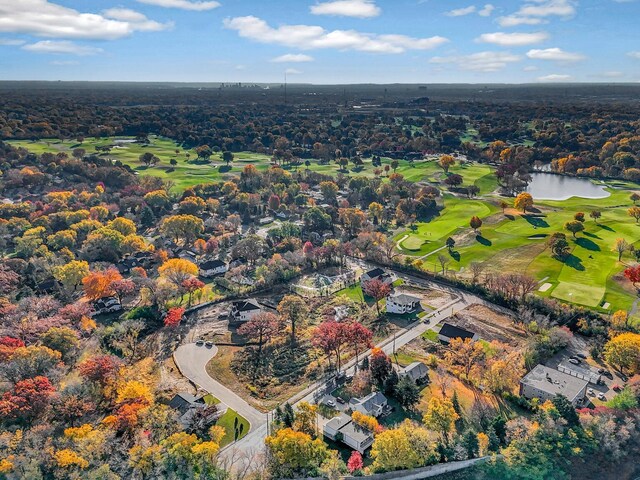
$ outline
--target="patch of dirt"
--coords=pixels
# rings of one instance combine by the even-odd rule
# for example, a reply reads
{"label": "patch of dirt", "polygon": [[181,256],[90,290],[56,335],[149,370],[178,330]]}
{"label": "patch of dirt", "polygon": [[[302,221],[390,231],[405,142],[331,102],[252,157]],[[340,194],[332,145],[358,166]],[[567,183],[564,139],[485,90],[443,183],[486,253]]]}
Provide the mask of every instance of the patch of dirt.
{"label": "patch of dirt", "polygon": [[454,298],[451,294],[439,290],[431,289],[423,289],[417,288],[403,287],[403,290],[405,290],[409,293],[413,294],[422,298],[423,302],[429,305],[435,309],[437,309],[451,302]]}
{"label": "patch of dirt", "polygon": [[478,333],[481,339],[488,341],[497,340],[513,346],[517,346],[522,345],[526,337],[522,331],[515,327],[510,316],[492,309],[484,305],[475,304],[467,307],[452,317],[449,322],[450,323],[472,331]]}

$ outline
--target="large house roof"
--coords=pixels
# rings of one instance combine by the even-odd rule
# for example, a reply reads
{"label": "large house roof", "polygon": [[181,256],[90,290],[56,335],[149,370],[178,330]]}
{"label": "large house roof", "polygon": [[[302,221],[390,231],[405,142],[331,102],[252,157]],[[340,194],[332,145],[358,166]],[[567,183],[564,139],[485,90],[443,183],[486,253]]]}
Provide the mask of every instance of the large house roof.
{"label": "large house roof", "polygon": [[369,412],[373,410],[377,406],[385,404],[387,401],[386,397],[381,393],[376,391],[360,399],[354,398],[351,399],[350,403],[354,405],[361,405],[365,410]]}
{"label": "large house roof", "polygon": [[232,304],[233,308],[239,312],[251,311],[256,310],[260,310],[261,308],[258,303],[256,299],[247,299],[245,300],[234,301]]}
{"label": "large house roof", "polygon": [[379,277],[386,274],[386,272],[381,268],[377,267],[365,273],[365,275],[372,279]]}
{"label": "large house roof", "polygon": [[588,385],[587,381],[539,364],[524,377],[521,380],[521,384],[543,391],[551,395],[562,394],[572,402],[584,389]]}
{"label": "large house roof", "polygon": [[421,299],[419,297],[415,296],[405,293],[394,293],[389,295],[388,299],[393,302],[399,305],[407,305],[415,303],[419,303]]}
{"label": "large house roof", "polygon": [[209,270],[218,268],[226,265],[224,262],[218,259],[214,259],[216,260],[209,260],[199,265],[199,268],[203,270]]}
{"label": "large house roof", "polygon": [[406,375],[410,378],[415,381],[422,379],[428,375],[428,367],[424,363],[416,361],[408,365],[401,370],[401,375]]}
{"label": "large house roof", "polygon": [[463,339],[472,338],[475,336],[475,333],[467,330],[460,327],[455,326],[445,322],[439,332],[439,335],[449,338],[459,338]]}

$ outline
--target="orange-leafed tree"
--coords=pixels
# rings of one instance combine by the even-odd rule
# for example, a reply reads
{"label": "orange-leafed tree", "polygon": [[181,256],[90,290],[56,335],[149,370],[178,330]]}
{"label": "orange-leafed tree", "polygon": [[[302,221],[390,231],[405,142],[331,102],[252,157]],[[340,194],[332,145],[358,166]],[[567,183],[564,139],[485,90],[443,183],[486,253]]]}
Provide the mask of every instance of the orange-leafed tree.
{"label": "orange-leafed tree", "polygon": [[95,271],[90,273],[82,279],[83,286],[86,297],[91,300],[95,300],[106,297],[113,296],[116,294],[113,287],[114,282],[121,281],[123,278],[116,268],[110,268],[103,271]]}

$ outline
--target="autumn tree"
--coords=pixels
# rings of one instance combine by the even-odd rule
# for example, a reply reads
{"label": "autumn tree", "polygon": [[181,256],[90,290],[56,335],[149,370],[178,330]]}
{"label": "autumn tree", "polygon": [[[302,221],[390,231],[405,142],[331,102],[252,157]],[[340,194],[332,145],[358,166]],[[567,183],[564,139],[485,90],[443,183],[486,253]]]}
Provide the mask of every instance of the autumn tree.
{"label": "autumn tree", "polygon": [[296,339],[296,329],[299,324],[308,313],[309,311],[306,303],[301,297],[294,295],[286,295],[278,305],[277,309],[284,321],[289,323],[291,335],[290,334],[291,343],[295,343]]}
{"label": "autumn tree", "polygon": [[448,173],[449,169],[454,165],[455,165],[455,160],[453,156],[449,155],[442,155],[438,161],[438,165],[443,169],[445,173]]}
{"label": "autumn tree", "polygon": [[484,350],[481,343],[468,338],[464,339],[460,338],[452,338],[449,344],[449,347],[445,353],[444,360],[452,372],[472,383],[474,378],[473,374],[475,370],[479,369],[480,365],[484,359]]}
{"label": "autumn tree", "polygon": [[81,376],[90,381],[95,382],[103,386],[112,381],[116,378],[119,369],[122,363],[119,358],[113,355],[97,355],[88,358],[78,365],[78,370]]}
{"label": "autumn tree", "polygon": [[375,277],[374,279],[364,282],[362,286],[362,289],[364,293],[375,300],[376,311],[378,316],[380,316],[380,307],[379,302],[390,294],[392,289],[390,285]]}
{"label": "autumn tree", "polygon": [[602,215],[602,212],[598,210],[592,210],[589,215],[594,221],[597,224]]}
{"label": "autumn tree", "polygon": [[433,396],[429,400],[426,412],[423,418],[424,423],[430,428],[438,432],[442,435],[445,444],[448,444],[450,435],[455,430],[455,423],[459,416],[456,412],[452,403],[448,398],[441,399],[437,397]]}
{"label": "autumn tree", "polygon": [[391,360],[387,354],[379,348],[374,348],[371,353],[371,356],[369,362],[369,369],[371,373],[372,380],[379,386],[383,386],[385,382],[391,373],[392,369],[393,369]]}
{"label": "autumn tree", "polygon": [[41,376],[22,380],[17,382],[12,389],[4,393],[0,401],[0,414],[3,418],[10,419],[18,419],[29,420],[41,414],[47,407],[51,398],[55,391],[55,387],[51,383],[48,378]]}
{"label": "autumn tree", "polygon": [[324,181],[319,184],[320,190],[326,202],[331,204],[335,204],[336,198],[337,193],[339,189],[335,182],[329,181]]}
{"label": "autumn tree", "polygon": [[514,202],[514,208],[519,209],[526,213],[527,208],[531,208],[533,205],[533,197],[528,193],[524,192],[519,194],[516,198]]}
{"label": "autumn tree", "polygon": [[274,435],[266,437],[265,442],[267,449],[267,464],[272,475],[276,478],[301,478],[315,475],[317,471],[329,454],[327,447],[321,439],[314,439],[307,433],[296,431],[290,428],[279,429]]}
{"label": "autumn tree", "polygon": [[470,227],[473,229],[476,234],[478,230],[481,227],[483,222],[482,221],[479,217],[475,216],[473,216],[470,221]]}
{"label": "autumn tree", "polygon": [[576,238],[576,234],[582,231],[584,231],[585,227],[584,227],[583,223],[577,220],[572,220],[574,221],[569,221],[565,223],[564,228],[570,232],[571,232],[574,238]]}
{"label": "autumn tree", "polygon": [[614,245],[614,249],[618,254],[618,261],[621,261],[622,255],[623,255],[625,251],[629,250],[630,245],[626,240],[622,238],[617,238]]}
{"label": "autumn tree", "polygon": [[98,299],[112,296],[116,294],[114,287],[114,284],[123,280],[121,275],[116,268],[110,268],[103,271],[94,271],[85,276],[82,280],[85,296],[91,300],[98,300]]}
{"label": "autumn tree", "polygon": [[279,332],[279,322],[277,317],[275,314],[268,312],[260,312],[252,317],[249,321],[245,323],[238,329],[238,333],[256,342],[258,346],[256,361],[260,362],[263,347],[267,343]]}
{"label": "autumn tree", "polygon": [[639,264],[629,267],[624,270],[624,276],[630,281],[631,281],[634,286],[635,287],[640,281],[640,264]]}
{"label": "autumn tree", "polygon": [[192,303],[192,298],[194,293],[204,288],[205,287],[205,283],[195,277],[191,277],[184,280],[181,285],[184,290],[188,295],[188,307],[190,307]]}
{"label": "autumn tree", "polygon": [[640,334],[628,332],[629,333],[623,333],[612,338],[605,346],[604,351],[604,355],[607,362],[615,366],[621,370],[632,374],[640,372]]}
{"label": "autumn tree", "polygon": [[180,325],[184,315],[185,309],[180,307],[169,308],[164,318],[163,322],[165,326],[171,328],[175,328]]}
{"label": "autumn tree", "polygon": [[357,366],[359,359],[359,353],[365,349],[369,348],[371,345],[373,337],[373,332],[359,322],[349,322],[347,325],[347,344],[354,350]]}
{"label": "autumn tree", "polygon": [[329,357],[334,354],[336,358],[336,369],[340,371],[342,351],[348,340],[348,328],[346,323],[338,322],[334,320],[329,320],[323,322],[314,329],[312,336],[312,343],[316,348],[320,348]]}
{"label": "autumn tree", "polygon": [[436,445],[432,438],[432,434],[422,427],[407,419],[395,428],[385,430],[376,436],[371,449],[371,456],[374,460],[372,467],[374,471],[379,472],[417,468],[438,463],[439,456],[436,450]]}
{"label": "autumn tree", "polygon": [[161,277],[166,279],[179,288],[181,288],[184,282],[189,279],[198,275],[198,266],[188,260],[179,258],[174,258],[168,260],[158,268],[158,272]]}
{"label": "autumn tree", "polygon": [[189,244],[200,234],[204,231],[204,225],[202,219],[191,215],[182,214],[184,215],[176,215],[164,218],[160,226],[161,232],[166,236],[173,239],[176,242],[183,240],[185,244]]}
{"label": "autumn tree", "polygon": [[357,474],[363,470],[364,466],[362,455],[358,451],[354,450],[351,454],[347,462],[347,469],[351,475]]}
{"label": "autumn tree", "polygon": [[77,287],[83,282],[83,278],[89,274],[89,264],[85,261],[80,261],[74,260],[64,265],[58,267],[54,269],[54,277],[63,284],[66,288],[76,292]]}
{"label": "autumn tree", "polygon": [[562,259],[568,255],[570,251],[570,244],[567,242],[565,233],[560,232],[556,232],[549,237],[547,243],[550,247],[553,255],[558,258]]}

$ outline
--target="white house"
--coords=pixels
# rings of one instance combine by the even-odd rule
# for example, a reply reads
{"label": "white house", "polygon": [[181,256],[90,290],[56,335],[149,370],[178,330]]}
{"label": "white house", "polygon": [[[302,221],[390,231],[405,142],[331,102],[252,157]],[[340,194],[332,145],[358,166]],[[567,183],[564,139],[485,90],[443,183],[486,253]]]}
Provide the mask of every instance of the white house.
{"label": "white house", "polygon": [[200,273],[201,276],[206,278],[215,276],[216,275],[223,274],[228,271],[228,267],[226,263],[218,259],[214,260],[209,260],[204,262],[199,265]]}
{"label": "white house", "polygon": [[556,395],[560,394],[564,396],[575,406],[581,404],[585,397],[588,384],[588,380],[579,378],[539,364],[520,380],[520,394],[528,399],[538,398],[543,401],[553,399]]}
{"label": "white house", "polygon": [[361,285],[364,285],[365,283],[376,279],[381,281],[382,283],[390,285],[392,284],[394,280],[391,274],[387,273],[381,268],[377,267],[363,274],[360,279]]}
{"label": "white house", "polygon": [[405,293],[394,292],[386,297],[386,309],[387,313],[398,314],[403,314],[412,313],[420,307],[421,298]]}
{"label": "white house", "polygon": [[427,383],[428,379],[428,367],[424,363],[416,361],[408,365],[399,371],[399,377],[408,377],[412,380],[417,384]]}
{"label": "white house", "polygon": [[356,398],[350,398],[349,406],[353,411],[357,411],[363,414],[376,417],[380,416],[384,411],[388,404],[386,397],[381,392],[373,392],[368,395],[360,399]]}
{"label": "white house", "polygon": [[229,313],[230,319],[231,321],[240,322],[246,322],[250,320],[254,316],[262,311],[262,310],[256,299],[246,299],[232,302],[231,309]]}
{"label": "white house", "polygon": [[374,440],[373,433],[366,429],[354,423],[349,415],[343,413],[338,416],[333,418],[323,426],[323,434],[327,437],[334,441],[339,441],[363,454],[367,448],[371,446]]}

